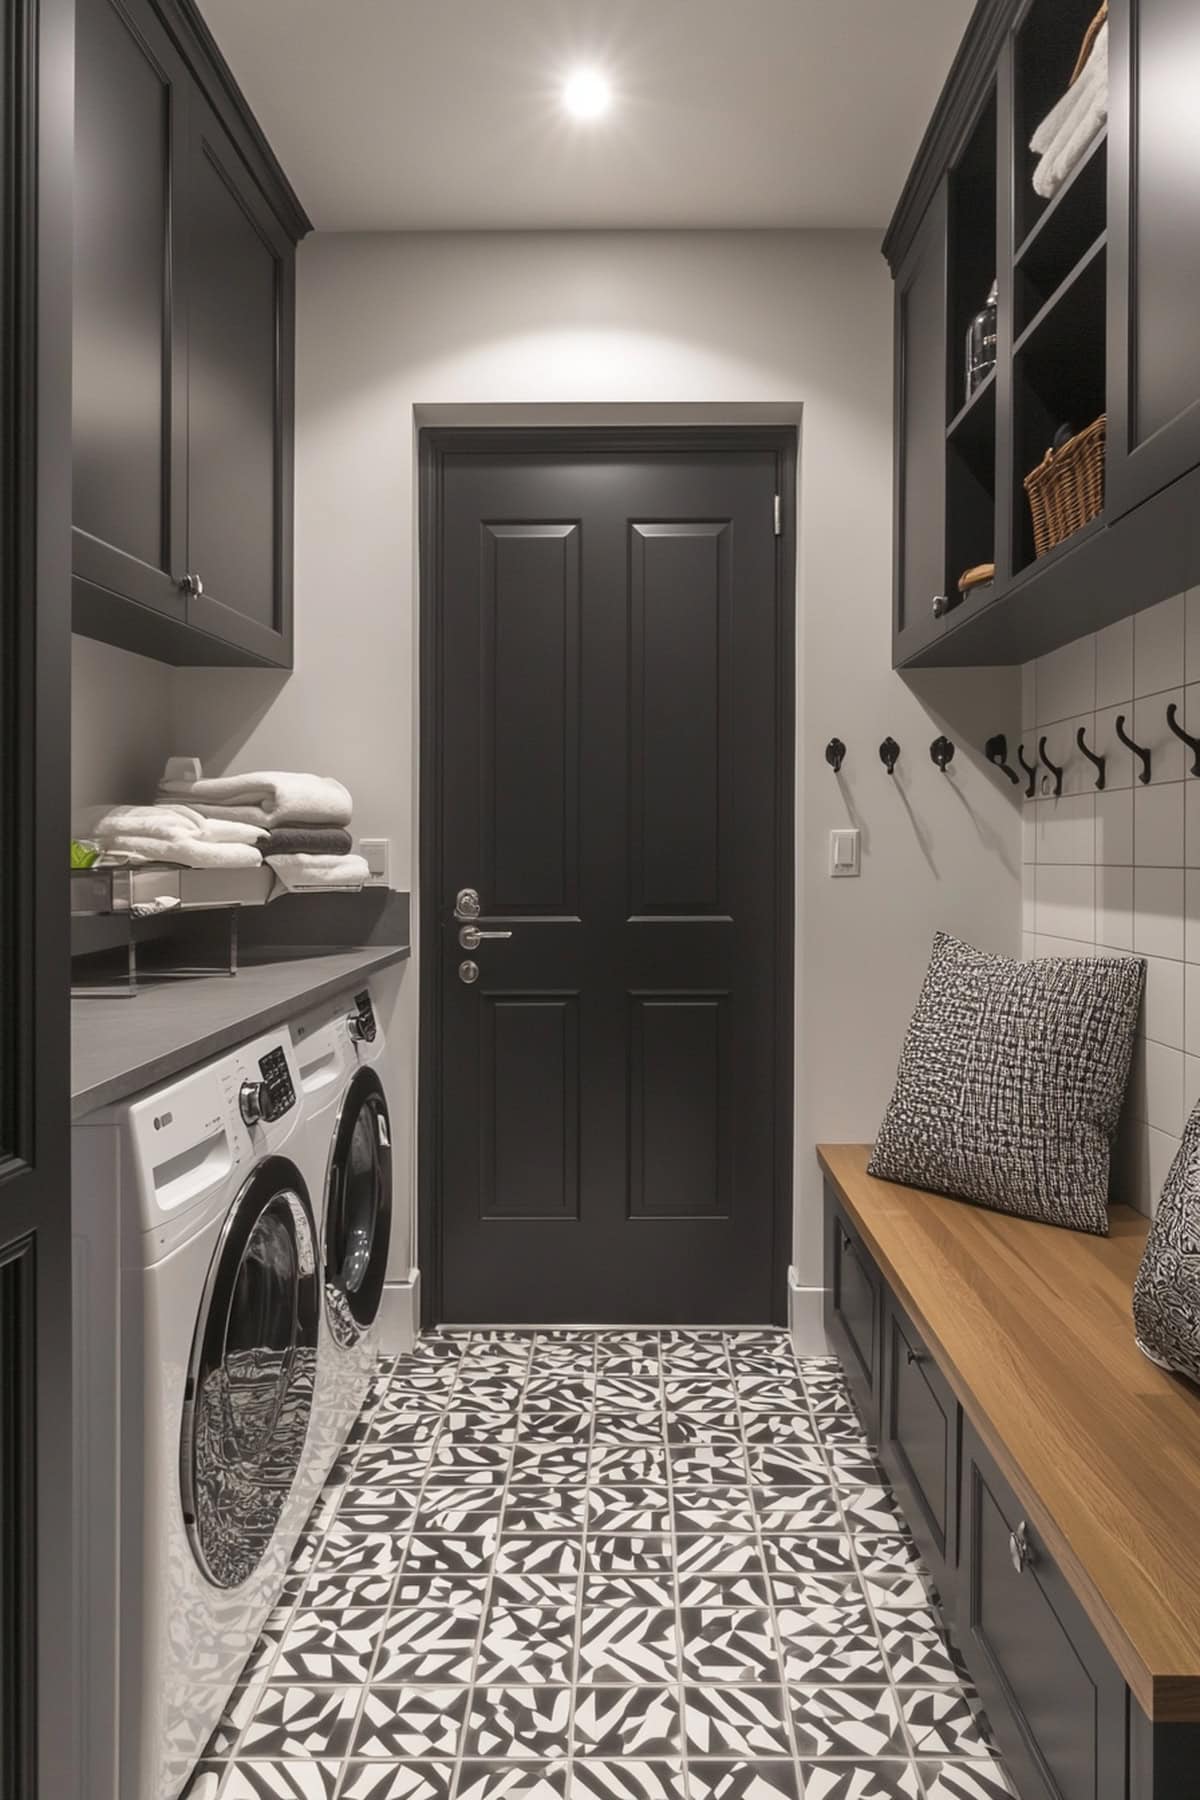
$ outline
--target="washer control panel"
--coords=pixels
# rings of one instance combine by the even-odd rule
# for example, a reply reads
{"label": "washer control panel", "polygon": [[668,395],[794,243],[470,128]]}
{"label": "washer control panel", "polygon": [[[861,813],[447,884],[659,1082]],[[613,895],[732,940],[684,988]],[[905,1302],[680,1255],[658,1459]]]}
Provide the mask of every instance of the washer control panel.
{"label": "washer control panel", "polygon": [[296,1098],[290,1067],[283,1047],[279,1044],[258,1059],[259,1081],[247,1079],[242,1082],[239,1094],[239,1106],[243,1120],[248,1125],[264,1122],[272,1122],[282,1117],[294,1106]]}
{"label": "washer control panel", "polygon": [[356,1042],[373,1043],[377,1035],[377,1023],[369,992],[364,990],[354,996],[354,1010],[349,1014],[347,1022],[350,1038]]}

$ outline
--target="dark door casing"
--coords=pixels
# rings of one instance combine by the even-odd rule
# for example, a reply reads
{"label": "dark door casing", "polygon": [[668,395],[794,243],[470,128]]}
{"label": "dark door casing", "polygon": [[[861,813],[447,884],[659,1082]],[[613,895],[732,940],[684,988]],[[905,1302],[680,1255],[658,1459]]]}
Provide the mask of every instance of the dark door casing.
{"label": "dark door casing", "polygon": [[[789,495],[789,433],[657,438],[439,434],[427,472],[426,609],[424,912],[430,996],[423,1037],[428,1244],[435,1268],[433,1309],[443,1321],[753,1323],[782,1317],[782,1235],[790,1218],[791,856],[791,543],[775,533],[775,495]],[[463,947],[455,905],[461,887],[479,890],[483,941]]]}
{"label": "dark door casing", "polygon": [[65,845],[69,839],[69,624],[71,493],[71,310],[74,7],[69,0],[0,0],[0,28],[5,52],[0,75],[0,1127],[0,1797],[5,1800],[63,1800],[78,1793],[72,1588],[72,1303],[69,1166],[69,925]]}

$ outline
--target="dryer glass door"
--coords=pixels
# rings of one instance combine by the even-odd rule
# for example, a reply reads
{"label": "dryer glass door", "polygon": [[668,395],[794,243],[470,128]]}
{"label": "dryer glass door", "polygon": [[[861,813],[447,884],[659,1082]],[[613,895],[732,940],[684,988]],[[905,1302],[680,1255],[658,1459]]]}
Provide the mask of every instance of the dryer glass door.
{"label": "dryer glass door", "polygon": [[340,1109],[332,1147],[327,1196],[325,1240],[325,1273],[327,1312],[334,1335],[343,1346],[355,1342],[376,1319],[385,1278],[390,1236],[392,1178],[390,1124],[382,1085],[372,1069],[360,1069],[350,1083]]}
{"label": "dryer glass door", "polygon": [[181,1441],[181,1484],[184,1515],[194,1553],[208,1579],[222,1588],[238,1587],[258,1568],[270,1545],[302,1457],[312,1407],[319,1312],[315,1229],[307,1191],[297,1168],[283,1158],[269,1158],[257,1168],[231,1207],[213,1258],[194,1341]]}

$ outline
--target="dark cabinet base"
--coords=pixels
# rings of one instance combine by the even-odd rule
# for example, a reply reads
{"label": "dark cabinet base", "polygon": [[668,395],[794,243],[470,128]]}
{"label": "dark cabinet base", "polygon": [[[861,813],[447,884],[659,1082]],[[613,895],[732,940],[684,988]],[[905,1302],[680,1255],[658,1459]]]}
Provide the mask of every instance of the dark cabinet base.
{"label": "dark cabinet base", "polygon": [[959,1403],[949,1381],[896,1297],[831,1185],[826,1184],[826,1335],[844,1365],[851,1391],[943,1602],[944,1617],[983,1700],[1021,1800],[1200,1800],[1200,1725],[1152,1724],[1143,1713],[1042,1539],[1034,1512],[1023,1507]]}
{"label": "dark cabinet base", "polygon": [[288,667],[288,663],[275,657],[256,654],[242,645],[196,629],[183,618],[175,618],[154,608],[139,605],[125,596],[76,577],[72,581],[72,631],[164,663],[180,667],[233,666]]}

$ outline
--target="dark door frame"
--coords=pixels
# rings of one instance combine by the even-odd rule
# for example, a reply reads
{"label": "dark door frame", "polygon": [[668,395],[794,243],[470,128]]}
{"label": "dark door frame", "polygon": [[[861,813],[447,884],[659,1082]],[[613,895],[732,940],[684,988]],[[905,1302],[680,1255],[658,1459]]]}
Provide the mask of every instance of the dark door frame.
{"label": "dark door frame", "polygon": [[775,877],[777,906],[776,986],[774,1032],[776,1077],[771,1292],[774,1322],[785,1323],[792,1222],[794,1135],[795,854],[796,522],[797,429],[793,426],[629,426],[611,427],[423,427],[419,433],[419,818],[418,1265],[421,1272],[421,1325],[427,1329],[439,1323],[443,1312],[442,1210],[438,1182],[440,1147],[435,1081],[440,1061],[440,1024],[444,971],[439,953],[435,871],[440,867],[442,776],[438,706],[443,649],[439,600],[442,577],[440,550],[445,459],[453,453],[538,451],[569,455],[605,452],[773,451],[782,516],[775,561],[776,670],[780,749],[776,796],[778,828]]}

